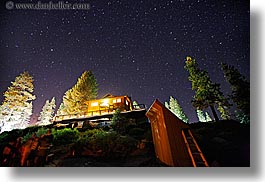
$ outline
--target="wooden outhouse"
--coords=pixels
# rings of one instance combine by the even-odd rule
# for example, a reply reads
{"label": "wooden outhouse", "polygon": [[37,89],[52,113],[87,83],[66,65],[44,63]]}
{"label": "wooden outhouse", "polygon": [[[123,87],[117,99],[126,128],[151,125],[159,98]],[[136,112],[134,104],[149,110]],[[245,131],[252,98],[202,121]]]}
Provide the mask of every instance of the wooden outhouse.
{"label": "wooden outhouse", "polygon": [[188,125],[181,120],[174,114],[169,110],[160,102],[156,99],[147,112],[146,115],[149,119],[151,124],[153,140],[155,149],[156,155],[161,161],[170,166],[187,167],[208,166],[208,165],[199,147],[192,134]]}

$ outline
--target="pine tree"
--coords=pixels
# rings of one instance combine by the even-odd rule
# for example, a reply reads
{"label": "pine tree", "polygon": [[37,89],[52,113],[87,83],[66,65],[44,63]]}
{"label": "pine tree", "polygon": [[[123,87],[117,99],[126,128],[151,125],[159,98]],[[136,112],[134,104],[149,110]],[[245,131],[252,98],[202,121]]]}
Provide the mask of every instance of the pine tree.
{"label": "pine tree", "polygon": [[11,82],[11,86],[9,86],[7,90],[4,94],[4,100],[1,107],[1,114],[0,118],[2,118],[2,125],[1,132],[5,131],[9,131],[13,129],[23,129],[27,127],[30,120],[30,118],[32,114],[32,101],[36,98],[33,94],[34,88],[33,83],[33,79],[28,72],[25,72],[20,74],[20,75],[16,77],[14,82]]}
{"label": "pine tree", "polygon": [[76,104],[78,101],[77,102],[73,95],[73,88],[72,88],[68,90],[65,94],[63,98],[63,105],[64,107],[62,111],[63,112],[67,114],[76,114],[77,112],[77,104]]}
{"label": "pine tree", "polygon": [[98,85],[96,81],[96,79],[91,71],[85,71],[78,80],[76,84],[70,89],[66,92],[63,98],[64,109],[62,111],[68,114],[77,114],[75,113],[83,114],[87,112],[87,106],[84,102],[91,100],[96,99],[98,92]]}
{"label": "pine tree", "polygon": [[4,121],[6,120],[5,117],[6,116],[2,114],[4,111],[4,109],[2,105],[0,105],[0,134],[4,125]]}
{"label": "pine tree", "polygon": [[165,102],[165,107],[169,109],[170,111],[170,107],[168,103],[168,102]]}
{"label": "pine tree", "polygon": [[56,106],[55,102],[55,98],[53,97],[51,101],[47,100],[46,101],[44,105],[40,114],[39,120],[39,122],[40,120],[39,125],[47,125],[52,124],[52,120],[54,112]]}
{"label": "pine tree", "polygon": [[60,116],[68,114],[64,111],[65,109],[64,103],[62,102],[59,106],[59,107],[56,113],[56,116]]}
{"label": "pine tree", "polygon": [[215,120],[218,121],[219,119],[215,110],[215,105],[217,105],[222,118],[225,119],[229,119],[229,113],[228,109],[230,105],[229,105],[228,101],[220,90],[220,85],[212,82],[206,71],[202,70],[200,70],[196,61],[197,60],[190,58],[192,57],[187,57],[186,62],[185,68],[189,73],[189,79],[192,83],[192,90],[195,90],[195,95],[193,101],[192,99],[192,104],[196,109],[201,110],[210,107],[213,113]]}
{"label": "pine tree", "polygon": [[203,111],[201,110],[196,110],[197,114],[197,115],[199,122],[207,122],[206,118]]}
{"label": "pine tree", "polygon": [[176,99],[171,96],[170,97],[169,105],[166,101],[165,103],[165,107],[166,107],[179,118],[183,121],[187,123],[188,123],[188,118],[185,114],[183,110],[177,100],[178,99]]}
{"label": "pine tree", "polygon": [[212,119],[207,111],[206,113],[205,111],[205,116],[206,122],[211,122],[212,120]]}
{"label": "pine tree", "polygon": [[133,102],[133,107],[136,109],[140,109],[140,108],[137,101],[135,99]]}
{"label": "pine tree", "polygon": [[223,63],[222,65],[222,69],[225,77],[226,79],[230,84],[232,92],[232,94],[230,97],[236,105],[238,110],[239,110],[244,113],[241,115],[250,115],[250,84],[248,80],[235,68],[234,67]]}
{"label": "pine tree", "polygon": [[20,119],[18,120],[23,121],[25,122],[20,122],[15,126],[18,126],[14,128],[17,128],[22,129],[27,127],[30,126],[29,123],[32,113],[33,106],[32,102],[28,103],[26,101],[25,106],[25,108],[23,110],[21,116],[20,114]]}

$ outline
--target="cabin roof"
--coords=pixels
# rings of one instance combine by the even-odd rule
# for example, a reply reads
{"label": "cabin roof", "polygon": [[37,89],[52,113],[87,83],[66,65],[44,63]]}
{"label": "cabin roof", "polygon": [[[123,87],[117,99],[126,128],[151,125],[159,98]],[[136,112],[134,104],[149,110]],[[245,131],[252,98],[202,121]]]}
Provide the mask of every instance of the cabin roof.
{"label": "cabin roof", "polygon": [[117,97],[109,93],[105,95],[100,99],[108,98]]}

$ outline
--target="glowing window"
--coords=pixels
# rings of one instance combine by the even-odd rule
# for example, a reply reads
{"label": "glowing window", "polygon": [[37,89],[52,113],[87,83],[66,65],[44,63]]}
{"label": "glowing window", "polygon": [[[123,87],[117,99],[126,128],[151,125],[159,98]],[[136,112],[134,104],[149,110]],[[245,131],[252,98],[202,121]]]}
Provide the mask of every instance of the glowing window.
{"label": "glowing window", "polygon": [[105,107],[109,106],[109,99],[104,99],[100,105],[100,106]]}
{"label": "glowing window", "polygon": [[115,100],[114,98],[113,103],[116,103],[116,99]]}
{"label": "glowing window", "polygon": [[126,105],[129,105],[128,101],[126,99]]}
{"label": "glowing window", "polygon": [[93,107],[98,106],[98,102],[92,102],[91,105]]}
{"label": "glowing window", "polygon": [[121,98],[119,98],[115,101],[117,101],[117,103],[121,103]]}

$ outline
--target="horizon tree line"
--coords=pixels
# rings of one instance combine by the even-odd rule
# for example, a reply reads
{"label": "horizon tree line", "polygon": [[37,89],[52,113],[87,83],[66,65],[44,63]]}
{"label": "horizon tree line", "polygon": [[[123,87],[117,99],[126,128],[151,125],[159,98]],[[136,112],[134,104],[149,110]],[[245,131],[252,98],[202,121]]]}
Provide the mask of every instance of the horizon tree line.
{"label": "horizon tree line", "polygon": [[[32,113],[33,108],[32,101],[36,99],[36,97],[33,93],[34,89],[33,78],[28,72],[24,72],[17,76],[14,82],[11,82],[11,87],[10,85],[5,93],[4,91],[4,99],[0,107],[0,133],[6,131],[10,131],[14,129],[23,129],[30,126],[30,120]],[[82,112],[86,110],[86,104],[83,102],[88,100],[85,99],[95,99],[97,96],[98,86],[95,77],[91,71],[85,71],[77,81],[75,85],[64,94],[63,101],[58,110],[57,113],[72,114],[76,112]],[[51,120],[54,116],[56,105],[54,96],[51,101],[47,100],[46,101],[40,113],[38,120],[37,125],[45,125],[52,124]]]}
{"label": "horizon tree line", "polygon": [[[212,120],[209,114],[203,110],[210,108],[215,119],[215,121],[219,121],[219,120],[215,107],[219,111],[221,118],[226,120],[231,118],[231,114],[228,109],[231,107],[230,100],[236,104],[236,119],[243,123],[249,123],[250,119],[250,82],[234,67],[224,63],[221,66],[225,79],[230,85],[232,93],[226,98],[220,89],[220,84],[214,83],[210,78],[207,71],[200,69],[198,64],[195,59],[187,56],[184,68],[190,73],[188,78],[191,82],[192,90],[194,90],[195,94],[191,102],[193,107],[194,107],[200,122],[207,122]],[[32,115],[32,102],[37,98],[33,93],[34,89],[33,78],[28,72],[24,72],[18,75],[4,93],[4,99],[0,107],[0,132],[7,131],[14,129],[22,129],[28,127],[31,115]],[[86,101],[96,99],[98,95],[98,85],[95,77],[91,71],[85,71],[78,79],[75,85],[65,92],[62,102],[57,110],[56,115],[60,115],[81,113],[85,113],[87,109]],[[47,99],[40,113],[38,125],[44,125],[51,124],[51,120],[55,112],[56,102],[54,96],[50,101]],[[165,106],[170,110],[178,117],[188,124],[189,120],[176,98],[170,95],[169,103],[165,101]]]}

